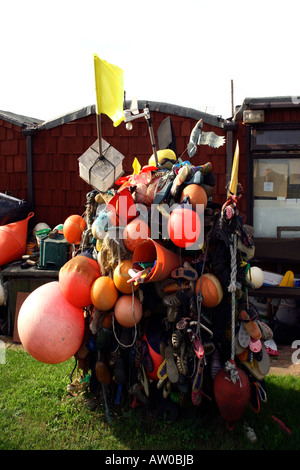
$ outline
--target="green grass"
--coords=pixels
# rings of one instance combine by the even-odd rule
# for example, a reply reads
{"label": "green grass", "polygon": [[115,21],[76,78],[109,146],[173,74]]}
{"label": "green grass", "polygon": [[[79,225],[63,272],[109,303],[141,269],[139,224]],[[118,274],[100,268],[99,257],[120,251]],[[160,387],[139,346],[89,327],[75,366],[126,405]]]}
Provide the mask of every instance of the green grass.
{"label": "green grass", "polygon": [[[74,364],[74,359],[58,365],[41,364],[21,349],[7,348],[5,364],[0,364],[0,450],[178,450],[194,451],[199,449],[216,450],[245,450],[249,449],[286,450],[300,450],[300,377],[270,375],[266,377],[268,400],[262,406],[260,413],[256,414],[248,405],[243,416],[232,431],[228,431],[215,405],[206,401],[202,408],[188,407],[175,423],[169,423],[154,416],[152,412],[142,408],[132,409],[126,406],[111,406],[111,426],[107,422],[104,405],[100,402],[92,412],[87,405],[91,397],[84,393],[72,396],[66,390]],[[244,436],[244,421],[254,429],[257,436],[257,444],[250,444]],[[292,431],[292,435],[287,434],[271,419],[272,414],[282,420]]]}

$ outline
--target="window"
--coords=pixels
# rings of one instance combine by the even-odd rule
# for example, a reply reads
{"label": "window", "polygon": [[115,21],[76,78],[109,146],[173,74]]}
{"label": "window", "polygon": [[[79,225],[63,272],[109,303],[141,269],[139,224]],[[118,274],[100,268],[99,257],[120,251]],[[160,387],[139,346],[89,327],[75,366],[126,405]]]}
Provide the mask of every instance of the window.
{"label": "window", "polygon": [[300,125],[295,123],[286,124],[270,123],[262,125],[253,126],[248,128],[248,167],[250,178],[250,185],[248,209],[250,210],[250,218],[254,228],[255,238],[274,238],[279,239],[300,238]]}
{"label": "window", "polygon": [[283,157],[281,158],[253,158],[253,224],[256,237],[289,238],[300,237],[300,158]]}

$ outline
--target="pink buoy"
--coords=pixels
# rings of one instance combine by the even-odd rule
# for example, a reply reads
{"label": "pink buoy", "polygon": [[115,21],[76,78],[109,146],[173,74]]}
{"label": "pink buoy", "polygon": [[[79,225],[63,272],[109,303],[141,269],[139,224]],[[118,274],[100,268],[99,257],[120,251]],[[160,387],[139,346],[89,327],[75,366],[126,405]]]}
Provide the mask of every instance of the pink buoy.
{"label": "pink buoy", "polygon": [[58,280],[43,285],[32,292],[26,299],[21,307],[18,318],[18,331],[21,342],[26,351],[33,357],[42,363],[55,364],[64,362],[72,357],[78,350],[82,342],[84,334],[85,324],[83,309],[75,307],[68,302],[63,295],[60,289]]}
{"label": "pink buoy", "polygon": [[130,328],[134,326],[139,323],[142,317],[142,307],[141,303],[137,297],[132,297],[132,295],[126,294],[120,297],[117,301],[114,307],[114,311],[115,317],[118,323],[122,326],[126,328]]}

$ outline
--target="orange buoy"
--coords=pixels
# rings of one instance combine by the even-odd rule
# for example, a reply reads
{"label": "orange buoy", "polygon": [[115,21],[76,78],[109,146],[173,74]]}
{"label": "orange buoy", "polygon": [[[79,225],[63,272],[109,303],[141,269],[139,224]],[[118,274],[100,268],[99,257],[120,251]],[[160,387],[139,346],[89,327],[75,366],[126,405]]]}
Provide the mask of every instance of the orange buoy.
{"label": "orange buoy", "polygon": [[98,310],[103,311],[107,311],[113,308],[118,298],[118,291],[113,281],[110,277],[106,276],[101,276],[92,283],[90,294],[92,303]]}
{"label": "orange buoy", "polygon": [[101,276],[100,268],[98,262],[91,257],[81,254],[76,256],[63,265],[59,272],[59,284],[64,297],[74,306],[83,308],[88,306],[92,303],[90,294],[92,285],[95,280]]}
{"label": "orange buoy", "polygon": [[120,292],[124,294],[128,294],[132,293],[132,289],[134,291],[136,291],[139,287],[138,283],[136,286],[134,283],[128,283],[127,281],[131,279],[131,277],[128,273],[128,271],[132,266],[132,261],[128,259],[123,261],[115,268],[113,275],[113,279],[116,287]]}
{"label": "orange buoy", "polygon": [[203,204],[204,206],[204,210],[207,206],[207,195],[204,189],[200,185],[194,184],[190,184],[185,187],[182,191],[180,199],[181,203],[184,198],[184,197],[188,196],[192,205],[193,209],[196,210],[197,206],[198,205]]}
{"label": "orange buoy", "polygon": [[39,287],[28,296],[23,303],[19,312],[18,321],[18,332],[22,345],[29,354],[40,362],[52,364],[64,362],[72,357],[78,350],[83,340],[85,326],[85,322],[83,309],[75,307],[68,302],[63,295],[60,289],[58,281],[52,281]]}
{"label": "orange buoy", "polygon": [[10,263],[19,259],[24,255],[26,251],[28,220],[34,216],[34,212],[30,212],[26,218],[20,221],[14,222],[6,225],[0,226],[0,266]]}
{"label": "orange buoy", "polygon": [[122,326],[126,328],[130,328],[134,326],[139,323],[142,317],[142,307],[141,303],[137,297],[130,295],[122,295],[117,301],[114,307],[114,311],[115,317],[118,323]]}
{"label": "orange buoy", "polygon": [[198,291],[199,285],[203,297],[202,304],[204,306],[210,308],[216,307],[221,301],[223,297],[223,290],[220,282],[218,278],[214,274],[210,273],[206,273],[201,277],[199,277],[196,283],[195,290],[196,296]]}
{"label": "orange buoy", "polygon": [[129,251],[133,252],[138,245],[143,241],[150,237],[150,229],[147,223],[143,220],[139,218],[136,218],[130,222],[125,227],[123,233],[123,240],[126,247]]}
{"label": "orange buoy", "polygon": [[74,244],[76,245],[80,244],[82,234],[86,227],[86,223],[83,217],[80,216],[76,214],[69,216],[65,221],[63,225],[63,234],[65,238],[70,244]]}

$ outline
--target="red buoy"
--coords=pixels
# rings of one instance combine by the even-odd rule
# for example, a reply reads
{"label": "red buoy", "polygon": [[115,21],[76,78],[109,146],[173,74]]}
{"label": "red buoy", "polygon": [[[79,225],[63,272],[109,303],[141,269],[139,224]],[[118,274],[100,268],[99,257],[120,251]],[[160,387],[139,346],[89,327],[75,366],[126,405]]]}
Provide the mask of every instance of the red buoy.
{"label": "red buoy", "polygon": [[214,381],[214,395],[221,415],[226,422],[229,429],[233,429],[236,422],[240,419],[244,412],[250,397],[250,385],[248,377],[245,372],[238,368],[233,360],[227,362],[228,367],[222,368],[217,374]]}

